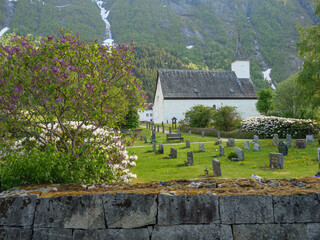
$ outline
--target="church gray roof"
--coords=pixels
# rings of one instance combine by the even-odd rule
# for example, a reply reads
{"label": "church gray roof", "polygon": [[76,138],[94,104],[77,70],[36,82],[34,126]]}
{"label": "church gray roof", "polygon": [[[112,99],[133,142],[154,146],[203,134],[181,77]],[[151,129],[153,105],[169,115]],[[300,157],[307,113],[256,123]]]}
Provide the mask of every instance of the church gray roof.
{"label": "church gray roof", "polygon": [[256,91],[251,80],[249,79],[238,79],[233,71],[208,71],[186,70],[168,70],[158,69],[158,77],[160,81],[163,93],[165,99],[257,99]]}

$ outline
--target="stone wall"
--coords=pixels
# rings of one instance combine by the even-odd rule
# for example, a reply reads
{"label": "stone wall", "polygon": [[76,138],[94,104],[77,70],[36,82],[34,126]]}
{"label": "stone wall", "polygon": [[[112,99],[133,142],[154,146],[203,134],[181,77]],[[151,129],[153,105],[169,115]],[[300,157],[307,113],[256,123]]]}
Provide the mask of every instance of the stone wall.
{"label": "stone wall", "polygon": [[40,198],[35,195],[0,198],[0,239],[26,240],[33,239],[61,240],[66,239],[80,240],[107,239],[162,239],[166,240],[175,239],[232,239],[236,240],[261,239],[294,239],[313,240],[320,239],[320,193],[304,195],[280,196],[251,195],[218,196],[211,193],[204,195],[179,195],[167,193],[150,194],[122,193],[55,197],[49,198]]}

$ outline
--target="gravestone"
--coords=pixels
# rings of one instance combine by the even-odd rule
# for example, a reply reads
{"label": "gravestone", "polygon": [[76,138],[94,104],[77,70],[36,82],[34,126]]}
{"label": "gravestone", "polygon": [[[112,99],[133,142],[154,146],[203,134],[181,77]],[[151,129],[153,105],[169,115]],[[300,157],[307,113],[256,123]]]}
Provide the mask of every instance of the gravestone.
{"label": "gravestone", "polygon": [[188,166],[193,165],[193,152],[192,151],[188,151],[187,154],[187,164]]}
{"label": "gravestone", "polygon": [[227,146],[230,147],[234,147],[235,145],[235,143],[234,138],[230,138],[229,137]]}
{"label": "gravestone", "polygon": [[205,152],[205,149],[204,144],[199,144],[199,152]]}
{"label": "gravestone", "polygon": [[316,176],[320,177],[320,148],[318,148],[318,161],[319,165],[318,172],[316,175]]}
{"label": "gravestone", "polygon": [[274,134],[273,137],[273,143],[274,147],[276,144],[277,146],[279,142],[279,138],[278,134]]}
{"label": "gravestone", "polygon": [[235,146],[234,151],[238,158],[238,160],[244,160],[244,151],[238,147],[236,147]]}
{"label": "gravestone", "polygon": [[205,133],[202,129],[202,137],[206,136],[205,135]]}
{"label": "gravestone", "polygon": [[173,148],[171,148],[170,155],[171,158],[177,158],[177,150]]}
{"label": "gravestone", "polygon": [[213,159],[212,162],[213,172],[214,176],[221,176],[221,172],[220,161],[216,159]]}
{"label": "gravestone", "polygon": [[286,142],[289,148],[290,146],[291,148],[292,142],[292,136],[289,134],[287,134],[286,137]]}
{"label": "gravestone", "polygon": [[169,134],[173,133],[171,131],[171,127],[169,127]]}
{"label": "gravestone", "polygon": [[147,137],[144,137],[144,142],[147,143]]}
{"label": "gravestone", "polygon": [[254,141],[255,143],[259,143],[259,137],[256,135],[254,135]]}
{"label": "gravestone", "polygon": [[152,132],[151,141],[153,143],[157,142],[156,141],[156,137],[154,129]]}
{"label": "gravestone", "polygon": [[162,133],[165,133],[165,126],[162,126]]}
{"label": "gravestone", "polygon": [[160,144],[159,147],[159,153],[162,154],[164,153],[164,148],[162,144]]}
{"label": "gravestone", "polygon": [[148,130],[148,123],[146,123],[146,127]]}
{"label": "gravestone", "polygon": [[191,134],[191,130],[189,128],[188,133],[189,137]]}
{"label": "gravestone", "polygon": [[153,143],[153,151],[156,152],[156,143]]}
{"label": "gravestone", "polygon": [[280,140],[278,147],[279,153],[282,153],[284,157],[285,156],[288,154],[288,147],[286,143],[287,142],[281,141]]}
{"label": "gravestone", "polygon": [[219,156],[225,156],[224,149],[224,148],[220,143],[219,148]]}
{"label": "gravestone", "polygon": [[314,136],[312,135],[306,135],[306,143],[309,145],[313,143],[314,141]]}
{"label": "gravestone", "polygon": [[217,133],[217,137],[219,141],[220,138],[220,131],[218,130]]}
{"label": "gravestone", "polygon": [[249,141],[244,141],[244,148],[245,150],[249,150],[250,149],[250,145]]}
{"label": "gravestone", "polygon": [[306,147],[306,140],[296,140],[296,148],[301,149],[305,149]]}
{"label": "gravestone", "polygon": [[181,134],[180,129],[180,128],[179,126],[177,130],[178,134]]}
{"label": "gravestone", "polygon": [[159,125],[157,125],[157,132],[159,132]]}
{"label": "gravestone", "polygon": [[186,140],[186,148],[190,148],[190,141],[188,140]]}
{"label": "gravestone", "polygon": [[281,153],[269,153],[269,164],[270,168],[276,168],[283,169],[283,154]]}
{"label": "gravestone", "polygon": [[162,126],[164,126],[163,120],[162,122]]}
{"label": "gravestone", "polygon": [[254,145],[254,149],[252,150],[257,151],[261,151],[261,146],[259,144],[255,143]]}

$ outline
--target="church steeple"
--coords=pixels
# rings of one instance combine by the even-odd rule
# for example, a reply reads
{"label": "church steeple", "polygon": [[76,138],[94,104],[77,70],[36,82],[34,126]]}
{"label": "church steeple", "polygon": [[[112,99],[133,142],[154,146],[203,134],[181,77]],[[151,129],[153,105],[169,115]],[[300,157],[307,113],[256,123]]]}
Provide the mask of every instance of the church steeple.
{"label": "church steeple", "polygon": [[240,34],[238,34],[238,40],[237,47],[235,55],[231,64],[231,68],[235,73],[238,78],[250,78],[250,66],[249,57],[246,53],[241,46],[241,43]]}

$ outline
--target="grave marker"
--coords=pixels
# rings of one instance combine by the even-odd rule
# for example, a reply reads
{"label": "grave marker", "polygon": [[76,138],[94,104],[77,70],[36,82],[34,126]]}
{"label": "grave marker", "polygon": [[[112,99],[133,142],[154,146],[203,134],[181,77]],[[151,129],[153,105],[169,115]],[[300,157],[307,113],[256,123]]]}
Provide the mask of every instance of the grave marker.
{"label": "grave marker", "polygon": [[189,128],[188,133],[189,137],[191,134],[191,130]]}
{"label": "grave marker", "polygon": [[220,138],[220,131],[218,130],[217,133],[217,137],[219,141]]}
{"label": "grave marker", "polygon": [[177,158],[177,150],[173,148],[171,148],[170,155],[171,158]]}
{"label": "grave marker", "polygon": [[153,151],[156,152],[156,143],[153,143]]}
{"label": "grave marker", "polygon": [[219,148],[219,156],[225,156],[224,149],[224,148],[220,143]]}
{"label": "grave marker", "polygon": [[254,141],[255,143],[259,143],[259,137],[256,135],[254,135]]}
{"label": "grave marker", "polygon": [[235,143],[234,138],[230,138],[229,137],[227,146],[230,147],[234,147],[235,145]]}
{"label": "grave marker", "polygon": [[287,142],[281,141],[280,140],[278,147],[279,153],[282,153],[284,157],[285,156],[288,154],[288,147],[286,143]]}
{"label": "grave marker", "polygon": [[318,172],[316,175],[318,177],[320,177],[320,148],[318,148],[318,161],[319,165]]}
{"label": "grave marker", "polygon": [[261,146],[259,144],[255,143],[254,145],[254,149],[252,150],[257,151],[261,151]]}
{"label": "grave marker", "polygon": [[164,153],[164,148],[162,144],[160,144],[159,147],[159,153],[162,154]]}
{"label": "grave marker", "polygon": [[249,141],[244,141],[244,148],[245,150],[249,150],[250,149],[250,145]]}
{"label": "grave marker", "polygon": [[187,154],[187,164],[188,166],[193,165],[193,152],[192,151],[188,151]]}
{"label": "grave marker", "polygon": [[144,142],[147,143],[147,137],[144,137]]}
{"label": "grave marker", "polygon": [[205,149],[204,144],[199,144],[199,152],[205,152]]}
{"label": "grave marker", "polygon": [[306,147],[306,140],[296,140],[296,148],[301,149],[305,149]]}
{"label": "grave marker", "polygon": [[273,137],[273,143],[274,147],[276,144],[277,146],[279,142],[279,138],[278,134],[274,134]]}
{"label": "grave marker", "polygon": [[235,146],[234,151],[238,158],[238,160],[244,160],[244,151],[238,147],[236,147]]}
{"label": "grave marker", "polygon": [[165,133],[165,126],[162,126],[162,133]]}
{"label": "grave marker", "polygon": [[186,148],[190,148],[190,141],[188,140],[186,140]]}
{"label": "grave marker", "polygon": [[159,125],[157,125],[157,132],[159,132]]}
{"label": "grave marker", "polygon": [[173,133],[171,131],[171,127],[169,127],[169,134]]}
{"label": "grave marker", "polygon": [[214,176],[221,176],[221,172],[220,161],[216,159],[213,159],[212,162],[213,172]]}
{"label": "grave marker", "polygon": [[306,143],[309,145],[313,143],[314,141],[314,136],[312,135],[306,135]]}
{"label": "grave marker", "polygon": [[202,137],[206,136],[205,135],[205,133],[202,129]]}
{"label": "grave marker", "polygon": [[156,137],[155,132],[156,131],[152,130],[151,142],[154,143],[156,142]]}
{"label": "grave marker", "polygon": [[283,154],[281,153],[269,153],[269,166],[272,168],[276,168],[283,169]]}
{"label": "grave marker", "polygon": [[181,134],[180,129],[180,128],[179,126],[177,130],[178,134]]}
{"label": "grave marker", "polygon": [[289,134],[287,134],[286,137],[286,142],[289,148],[290,146],[291,148],[292,142],[292,136]]}

